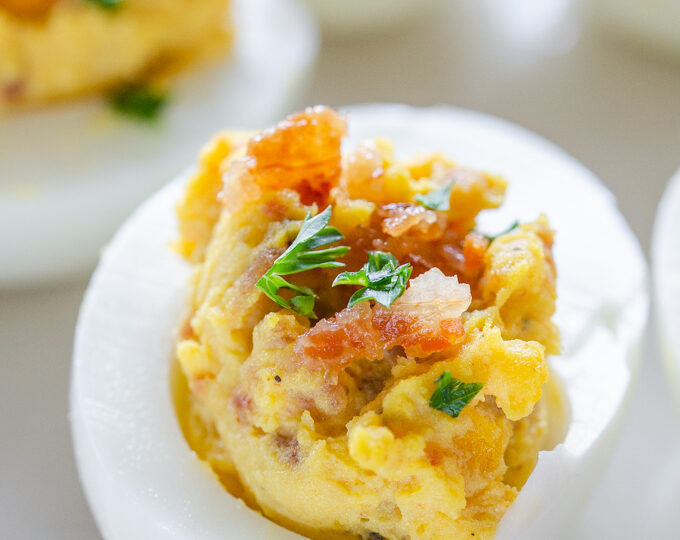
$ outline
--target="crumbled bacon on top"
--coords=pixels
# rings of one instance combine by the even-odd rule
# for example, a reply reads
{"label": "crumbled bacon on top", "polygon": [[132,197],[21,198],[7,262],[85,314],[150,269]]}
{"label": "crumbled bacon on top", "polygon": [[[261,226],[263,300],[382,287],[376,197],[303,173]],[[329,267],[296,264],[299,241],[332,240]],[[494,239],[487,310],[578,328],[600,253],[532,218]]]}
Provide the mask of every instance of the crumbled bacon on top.
{"label": "crumbled bacon on top", "polygon": [[383,217],[382,224],[382,232],[391,237],[398,237],[403,235],[408,232],[418,234],[430,238],[437,238],[442,236],[446,223],[446,218],[442,215],[438,216],[435,211],[429,210],[418,204],[400,203],[394,203],[381,206],[378,210],[378,214]]}
{"label": "crumbled bacon on top", "polygon": [[487,238],[480,234],[472,231],[465,236],[463,244],[463,254],[466,268],[471,269],[478,269],[483,265],[484,255],[489,245]]}
{"label": "crumbled bacon on top", "polygon": [[341,170],[341,140],[346,132],[346,123],[342,116],[332,109],[318,106],[287,117],[275,126],[265,130],[251,139],[247,146],[246,157],[252,180],[263,190],[278,190],[289,188],[298,192],[303,203],[308,204],[315,202],[322,204],[326,202],[330,189],[337,184]]}
{"label": "crumbled bacon on top", "polygon": [[384,352],[401,345],[408,356],[422,357],[451,348],[463,338],[463,328],[460,316],[470,306],[471,298],[469,285],[459,284],[456,277],[446,277],[439,269],[433,269],[410,281],[410,287],[389,309],[379,305],[371,307],[366,301],[339,312],[333,317],[319,321],[314,327],[299,337],[294,345],[297,360],[315,368],[341,368],[362,357],[372,361],[383,358]]}
{"label": "crumbled bacon on top", "polygon": [[15,16],[22,17],[40,17],[46,14],[56,2],[58,0],[0,0],[0,9],[4,9]]}

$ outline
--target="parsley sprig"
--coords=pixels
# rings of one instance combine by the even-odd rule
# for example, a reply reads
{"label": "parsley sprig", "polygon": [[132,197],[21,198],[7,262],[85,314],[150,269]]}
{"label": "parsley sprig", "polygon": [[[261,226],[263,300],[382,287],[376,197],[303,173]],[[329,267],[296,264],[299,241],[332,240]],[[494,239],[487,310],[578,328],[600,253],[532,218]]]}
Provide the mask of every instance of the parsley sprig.
{"label": "parsley sprig", "polygon": [[453,418],[457,418],[465,406],[468,405],[483,387],[483,383],[465,383],[451,376],[450,372],[446,370],[435,381],[438,385],[430,398],[429,403],[430,407],[448,414]]}
{"label": "parsley sprig", "polygon": [[[311,288],[291,283],[282,276],[294,274],[318,268],[328,268],[343,267],[344,263],[336,261],[350,249],[345,246],[341,246],[319,249],[342,239],[342,234],[334,227],[328,226],[333,207],[329,206],[315,217],[306,216],[296,238],[286,251],[280,256],[256,284],[268,297],[282,307],[293,310],[307,317],[316,318],[314,307],[317,295]],[[386,307],[390,307],[405,291],[413,269],[410,264],[399,265],[397,260],[392,254],[379,251],[370,251],[368,255],[368,262],[356,272],[342,272],[333,281],[332,286],[347,285],[357,285],[363,287],[352,295],[348,304],[349,308],[362,301],[372,300]],[[279,294],[279,290],[285,288],[298,294],[287,300]]]}
{"label": "parsley sprig", "polygon": [[490,235],[484,234],[483,235],[490,243],[496,239],[501,236],[509,233],[518,228],[520,224],[518,220],[515,220],[509,227],[502,231],[494,235]]}
{"label": "parsley sprig", "polygon": [[96,5],[104,9],[113,11],[118,9],[121,5],[123,0],[87,0],[88,2]]}
{"label": "parsley sprig", "polygon": [[152,90],[144,84],[130,84],[122,87],[117,90],[111,95],[110,100],[111,106],[117,111],[123,114],[134,117],[141,120],[151,121],[157,118],[159,114],[166,104],[167,98],[164,94],[156,92]]}
{"label": "parsley sprig", "polygon": [[398,261],[392,254],[379,251],[368,252],[368,262],[359,270],[355,272],[343,272],[336,277],[332,286],[343,285],[358,285],[364,287],[352,295],[348,304],[348,308],[365,300],[373,300],[386,307],[390,307],[404,292],[413,269],[410,264],[399,265]]}
{"label": "parsley sprig", "polygon": [[[323,249],[317,249],[342,239],[342,235],[337,228],[328,226],[332,210],[330,205],[324,211],[313,217],[308,213],[303,222],[297,237],[284,253],[278,257],[270,269],[260,278],[256,284],[268,297],[282,307],[296,311],[304,316],[317,318],[313,310],[317,296],[311,288],[292,284],[281,276],[294,274],[318,268],[344,267],[344,263],[335,260],[344,255],[350,249],[345,246],[339,246]],[[300,294],[292,297],[289,302],[277,293],[282,287]]]}
{"label": "parsley sprig", "polygon": [[423,195],[416,195],[415,200],[426,208],[433,210],[441,210],[446,211],[450,209],[450,198],[452,189],[455,182],[454,179],[447,184],[440,188]]}

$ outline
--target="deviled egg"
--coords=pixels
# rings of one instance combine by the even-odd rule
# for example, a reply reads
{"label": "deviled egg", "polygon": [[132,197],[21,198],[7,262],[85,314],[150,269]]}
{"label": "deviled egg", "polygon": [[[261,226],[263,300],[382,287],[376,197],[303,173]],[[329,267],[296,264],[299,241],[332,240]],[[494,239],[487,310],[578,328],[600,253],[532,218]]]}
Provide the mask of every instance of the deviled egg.
{"label": "deviled egg", "polygon": [[[190,161],[205,140],[226,123],[249,129],[276,119],[299,98],[318,47],[317,29],[310,14],[295,0],[235,0],[228,5],[223,0],[177,1],[134,0],[119,2],[88,0],[60,0],[48,3],[39,18],[12,15],[21,3],[0,3],[0,80],[5,87],[4,112],[0,125],[0,240],[6,250],[0,273],[0,286],[14,286],[63,278],[88,269],[95,262],[100,248],[138,203],[178,173]],[[153,77],[148,85],[138,83],[148,76]]]}
{"label": "deviled egg", "polygon": [[[617,426],[647,314],[646,268],[638,246],[610,196],[585,169],[546,142],[518,128],[486,116],[448,108],[424,109],[375,104],[348,111],[349,137],[341,151],[345,120],[329,109],[312,109],[250,139],[243,135],[217,136],[188,182],[183,177],[145,204],[128,222],[105,253],[82,308],[74,354],[71,407],[76,454],[88,498],[105,538],[294,538],[285,527],[311,537],[420,538],[457,537],[541,538],[563,536],[607,457]],[[167,243],[176,239],[173,205],[181,198],[179,249],[195,266],[193,272],[168,251]],[[551,227],[558,231],[553,255]]]}
{"label": "deviled egg", "polygon": [[227,0],[3,0],[0,6],[0,109],[34,105],[38,103],[57,100],[93,91],[104,91],[116,84],[141,81],[153,77],[158,69],[167,70],[170,65],[180,63],[227,47],[232,33]]}

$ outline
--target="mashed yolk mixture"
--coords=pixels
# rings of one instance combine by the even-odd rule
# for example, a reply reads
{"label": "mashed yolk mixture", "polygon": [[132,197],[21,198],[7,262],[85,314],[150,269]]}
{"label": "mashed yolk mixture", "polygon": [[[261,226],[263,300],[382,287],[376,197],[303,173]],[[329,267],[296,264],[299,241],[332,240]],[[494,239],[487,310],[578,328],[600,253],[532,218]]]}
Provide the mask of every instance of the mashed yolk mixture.
{"label": "mashed yolk mixture", "polygon": [[223,48],[229,40],[228,0],[0,0],[0,110],[19,105],[27,105],[69,97],[91,91],[105,90],[113,85],[132,82],[159,74],[159,70],[184,63],[189,59]]}
{"label": "mashed yolk mixture", "polygon": [[[539,450],[544,448],[549,419],[544,392],[549,375],[546,354],[559,352],[559,334],[551,319],[555,306],[555,268],[551,253],[553,234],[545,218],[516,227],[497,237],[486,237],[475,229],[478,212],[500,206],[507,184],[498,176],[461,167],[438,153],[397,162],[388,141],[370,140],[343,154],[340,144],[346,130],[345,119],[330,108],[317,107],[292,116],[256,136],[229,133],[216,137],[206,149],[178,207],[180,238],[176,248],[196,267],[191,283],[191,315],[181,334],[176,352],[187,389],[178,411],[189,445],[210,465],[227,489],[276,522],[311,538],[422,539],[489,538],[534,467]],[[285,277],[296,286],[310,288],[316,296],[313,318],[276,304],[256,284],[297,237],[306,214],[316,215],[331,205],[330,226],[337,227],[350,251],[338,258],[345,268],[316,268]],[[330,285],[341,271],[358,271],[373,251],[389,253],[413,270],[403,295],[388,307],[371,300],[347,306],[355,287]],[[431,405],[432,396],[446,371],[459,382],[484,385],[455,416]],[[446,193],[445,209],[433,209],[417,201],[433,193]]]}

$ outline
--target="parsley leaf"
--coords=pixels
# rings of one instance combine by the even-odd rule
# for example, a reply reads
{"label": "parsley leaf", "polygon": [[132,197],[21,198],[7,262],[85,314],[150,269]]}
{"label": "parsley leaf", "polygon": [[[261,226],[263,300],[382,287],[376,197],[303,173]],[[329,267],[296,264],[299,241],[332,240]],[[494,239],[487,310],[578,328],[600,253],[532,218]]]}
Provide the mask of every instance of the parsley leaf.
{"label": "parsley leaf", "polygon": [[450,199],[452,188],[455,182],[453,179],[446,185],[438,189],[432,191],[424,195],[416,195],[415,200],[426,208],[433,210],[450,210]]}
{"label": "parsley leaf", "polygon": [[118,9],[122,4],[123,0],[87,0],[88,2],[96,5],[104,9],[112,11]]}
{"label": "parsley leaf", "polygon": [[[317,268],[341,267],[345,264],[334,260],[348,252],[349,248],[344,246],[322,249],[317,249],[342,239],[342,234],[334,227],[329,227],[328,223],[331,217],[332,207],[328,206],[324,211],[313,217],[308,213],[303,222],[296,238],[284,253],[278,257],[270,269],[260,278],[256,284],[268,297],[282,307],[293,310],[307,317],[316,318],[313,309],[317,295],[308,287],[295,285],[285,280],[282,276],[294,274]],[[277,293],[282,288],[286,288],[300,294],[291,298],[290,303]]]}
{"label": "parsley leaf", "polygon": [[434,381],[439,383],[429,400],[430,407],[448,414],[456,419],[466,405],[470,403],[472,400],[483,387],[483,383],[465,383],[451,376],[450,372],[446,370]]}
{"label": "parsley leaf", "polygon": [[364,287],[352,295],[348,304],[348,308],[365,300],[374,300],[385,307],[389,307],[402,295],[405,290],[412,271],[411,264],[398,265],[398,261],[392,254],[379,251],[368,252],[368,262],[359,270],[355,272],[343,272],[336,277],[332,286],[343,285],[358,285]]}
{"label": "parsley leaf", "polygon": [[518,220],[515,220],[508,228],[500,232],[495,235],[491,235],[483,234],[483,235],[489,242],[490,243],[499,237],[512,231],[519,227],[520,224]]}
{"label": "parsley leaf", "polygon": [[146,121],[154,120],[165,106],[167,99],[165,95],[153,91],[141,84],[131,84],[121,88],[113,94],[110,99],[110,103],[114,109],[123,114],[139,118]]}

